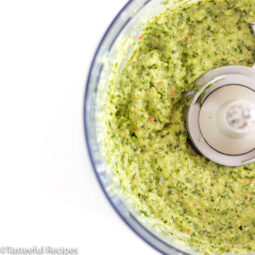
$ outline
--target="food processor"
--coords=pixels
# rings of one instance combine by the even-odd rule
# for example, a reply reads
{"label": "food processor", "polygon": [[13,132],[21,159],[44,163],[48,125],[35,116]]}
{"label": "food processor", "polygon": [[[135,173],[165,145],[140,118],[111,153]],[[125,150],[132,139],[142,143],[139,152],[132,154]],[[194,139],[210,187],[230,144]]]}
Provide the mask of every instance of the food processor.
{"label": "food processor", "polygon": [[[165,8],[166,2],[157,0],[131,0],[126,4],[115,18],[103,36],[92,62],[86,88],[84,108],[84,120],[86,139],[89,154],[93,168],[104,193],[118,214],[134,232],[150,245],[163,254],[197,254],[194,249],[164,233],[148,222],[136,210],[122,194],[120,188],[112,181],[107,164],[104,158],[102,150],[103,139],[102,134],[101,116],[103,109],[103,103],[106,88],[116,59],[121,59],[120,70],[132,52],[131,44],[138,39],[143,27],[144,22]],[[196,80],[197,90],[189,92],[186,96],[190,98],[190,106],[187,112],[186,126],[192,142],[198,153],[203,155],[210,160],[222,165],[231,166],[241,166],[255,161],[255,68],[240,66],[226,66],[209,71]],[[193,2],[197,0],[175,0],[167,5],[176,5]]]}

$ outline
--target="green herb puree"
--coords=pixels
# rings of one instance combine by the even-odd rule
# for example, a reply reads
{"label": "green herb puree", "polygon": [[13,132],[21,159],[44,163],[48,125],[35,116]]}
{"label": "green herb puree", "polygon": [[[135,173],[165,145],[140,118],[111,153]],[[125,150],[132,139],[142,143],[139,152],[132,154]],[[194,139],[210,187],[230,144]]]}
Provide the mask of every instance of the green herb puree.
{"label": "green herb puree", "polygon": [[117,78],[110,81],[105,102],[105,115],[107,116],[104,145],[107,160],[113,172],[123,190],[138,210],[147,218],[158,222],[162,229],[170,229],[180,234],[187,244],[197,248],[203,254],[231,252],[238,253],[255,252],[255,164],[233,168],[221,166],[209,161],[194,151],[190,144],[185,124],[185,111],[189,100],[183,95],[194,88],[194,81],[201,75],[214,68],[229,65],[241,65],[252,66],[255,60],[255,40],[249,22],[255,21],[255,0],[202,0],[196,3],[181,5],[174,8],[167,7],[157,16],[152,18],[146,23],[132,54]]}

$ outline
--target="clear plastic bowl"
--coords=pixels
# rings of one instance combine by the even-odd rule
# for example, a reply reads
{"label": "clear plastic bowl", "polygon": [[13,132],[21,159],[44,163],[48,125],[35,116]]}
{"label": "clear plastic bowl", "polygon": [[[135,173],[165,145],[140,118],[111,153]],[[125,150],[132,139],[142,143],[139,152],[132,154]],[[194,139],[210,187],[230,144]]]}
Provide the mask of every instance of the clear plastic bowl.
{"label": "clear plastic bowl", "polygon": [[[186,254],[195,253],[191,249],[177,242],[168,236],[165,236],[152,226],[143,221],[134,211],[130,204],[126,203],[118,192],[114,186],[115,192],[112,192],[114,184],[110,180],[107,170],[107,166],[101,151],[100,132],[100,125],[98,119],[98,115],[102,109],[102,103],[100,103],[100,98],[103,94],[104,90],[107,85],[107,78],[110,73],[112,65],[119,50],[117,41],[138,33],[141,22],[158,13],[165,7],[162,0],[131,0],[126,4],[112,22],[103,37],[97,49],[90,68],[85,95],[84,112],[84,120],[86,139],[90,159],[94,170],[101,187],[112,206],[127,225],[139,236],[146,242],[162,253],[167,254]],[[186,2],[195,0],[177,0],[177,2]]]}

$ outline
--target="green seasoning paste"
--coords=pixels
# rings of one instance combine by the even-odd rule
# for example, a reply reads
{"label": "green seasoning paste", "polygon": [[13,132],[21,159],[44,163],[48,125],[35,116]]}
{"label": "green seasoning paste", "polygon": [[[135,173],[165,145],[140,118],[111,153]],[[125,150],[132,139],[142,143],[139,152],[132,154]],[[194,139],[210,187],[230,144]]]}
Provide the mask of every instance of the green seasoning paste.
{"label": "green seasoning paste", "polygon": [[105,108],[105,115],[107,115],[107,126],[105,130],[105,148],[108,161],[123,190],[144,216],[157,222],[183,236],[188,244],[199,249],[201,253],[218,253],[229,252],[236,253],[255,252],[255,164],[233,168],[221,166],[209,161],[194,151],[190,144],[184,121],[187,104],[186,92],[194,89],[194,82],[198,77],[211,69],[227,65],[241,65],[252,66],[255,58],[255,40],[249,22],[255,21],[255,0],[202,0],[197,3],[182,5],[173,9],[168,7],[159,15],[148,21],[131,56],[122,70],[118,78],[110,83]]}

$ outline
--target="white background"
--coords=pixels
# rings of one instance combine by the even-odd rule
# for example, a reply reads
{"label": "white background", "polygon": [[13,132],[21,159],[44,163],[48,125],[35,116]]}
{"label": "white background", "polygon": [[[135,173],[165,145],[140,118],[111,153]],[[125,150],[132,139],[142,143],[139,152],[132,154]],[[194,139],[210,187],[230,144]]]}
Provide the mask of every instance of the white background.
{"label": "white background", "polygon": [[110,22],[127,0],[101,0],[97,1],[81,0],[21,0],[1,0],[0,5],[0,193],[0,246],[39,246],[44,245],[72,247],[78,248],[81,254],[108,254],[112,255],[139,254],[159,254],[136,236],[120,219],[111,207],[100,189],[90,165],[86,149],[83,127],[83,102],[86,77],[93,54],[99,41]]}

